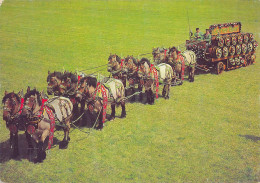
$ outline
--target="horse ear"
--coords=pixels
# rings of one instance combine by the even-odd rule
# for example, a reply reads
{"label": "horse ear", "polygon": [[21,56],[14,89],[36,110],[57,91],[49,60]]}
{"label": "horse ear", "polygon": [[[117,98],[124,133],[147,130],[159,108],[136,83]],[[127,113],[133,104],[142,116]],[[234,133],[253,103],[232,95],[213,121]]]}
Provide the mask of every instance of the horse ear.
{"label": "horse ear", "polygon": [[50,74],[50,71],[48,69],[48,74]]}
{"label": "horse ear", "polygon": [[24,96],[23,92],[23,88],[22,90],[18,92],[18,96],[21,98],[25,97]]}
{"label": "horse ear", "polygon": [[8,93],[6,90],[5,91],[4,95],[7,95]]}
{"label": "horse ear", "polygon": [[30,92],[30,87],[28,85],[27,89],[27,93]]}

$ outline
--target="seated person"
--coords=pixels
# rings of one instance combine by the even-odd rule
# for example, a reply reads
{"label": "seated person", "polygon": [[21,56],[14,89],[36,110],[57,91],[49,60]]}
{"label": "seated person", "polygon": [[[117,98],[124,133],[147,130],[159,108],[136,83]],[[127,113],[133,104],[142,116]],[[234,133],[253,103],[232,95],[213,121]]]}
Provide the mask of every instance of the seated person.
{"label": "seated person", "polygon": [[208,28],[207,30],[206,28],[206,32],[204,36],[204,40],[208,43],[206,44],[211,44],[211,35]]}
{"label": "seated person", "polygon": [[196,28],[196,33],[194,35],[195,39],[200,40],[198,41],[203,40],[203,33],[201,33],[199,28]]}

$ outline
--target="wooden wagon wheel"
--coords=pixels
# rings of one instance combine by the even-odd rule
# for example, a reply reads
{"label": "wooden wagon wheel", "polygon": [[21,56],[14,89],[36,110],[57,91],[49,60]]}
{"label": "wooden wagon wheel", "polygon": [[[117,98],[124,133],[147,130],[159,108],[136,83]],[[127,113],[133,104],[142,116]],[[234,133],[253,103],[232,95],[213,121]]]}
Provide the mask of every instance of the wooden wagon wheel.
{"label": "wooden wagon wheel", "polygon": [[222,62],[218,62],[217,65],[217,74],[221,74],[225,69],[225,64]]}

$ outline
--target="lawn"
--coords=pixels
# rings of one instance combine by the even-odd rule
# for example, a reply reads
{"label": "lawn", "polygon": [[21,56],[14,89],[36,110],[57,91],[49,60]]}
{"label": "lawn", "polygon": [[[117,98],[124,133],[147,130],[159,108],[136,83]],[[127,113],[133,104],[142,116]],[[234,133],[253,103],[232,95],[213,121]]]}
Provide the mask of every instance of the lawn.
{"label": "lawn", "polygon": [[[112,122],[106,122],[103,131],[93,131],[88,135],[77,129],[72,129],[70,136],[71,140],[68,149],[62,151],[56,145],[50,150],[45,161],[40,164],[34,164],[26,154],[26,145],[24,133],[19,133],[20,160],[10,160],[9,133],[1,117],[0,122],[0,180],[4,182],[208,182],[260,182],[259,161],[259,139],[260,135],[259,126],[259,103],[260,53],[258,48],[256,64],[217,75],[211,73],[195,75],[195,83],[184,82],[182,86],[171,87],[170,100],[159,99],[155,101],[155,105],[145,105],[141,103],[126,103],[127,117],[124,119],[117,118]],[[253,32],[257,41],[260,42],[260,1],[210,1],[155,1],[149,0],[133,1],[33,0],[5,0],[0,7],[0,98],[3,98],[4,90],[17,92],[21,89],[25,90],[27,86],[35,87],[39,90],[46,90],[47,85],[46,80],[48,71],[77,70],[84,70],[89,74],[95,72],[108,76],[106,69],[90,69],[106,63],[110,53],[116,53],[121,56],[133,55],[142,58],[138,55],[152,52],[153,47],[162,46],[166,47],[183,44],[189,35],[189,23],[193,33],[198,26],[203,32],[212,24],[241,21],[242,25],[242,32]],[[56,131],[54,137],[61,141],[63,137],[63,131]],[[118,107],[116,115],[120,115],[121,109]],[[82,128],[83,132],[90,129]],[[146,57],[151,58],[150,53]]]}

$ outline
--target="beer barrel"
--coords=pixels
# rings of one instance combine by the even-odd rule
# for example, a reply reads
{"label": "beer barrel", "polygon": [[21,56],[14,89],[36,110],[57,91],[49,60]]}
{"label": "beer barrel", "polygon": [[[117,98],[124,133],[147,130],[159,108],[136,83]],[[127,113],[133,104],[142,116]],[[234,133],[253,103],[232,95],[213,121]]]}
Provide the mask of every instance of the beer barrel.
{"label": "beer barrel", "polygon": [[236,51],[235,45],[234,47],[233,45],[229,47],[229,53],[232,57],[235,53]]}
{"label": "beer barrel", "polygon": [[238,43],[238,44],[242,44],[243,42],[243,36],[241,35],[239,35],[237,39]]}
{"label": "beer barrel", "polygon": [[237,44],[239,45],[236,45],[236,54],[240,54],[241,52],[241,45]]}
{"label": "beer barrel", "polygon": [[247,51],[247,44],[243,43],[241,47],[242,47],[242,52],[244,55]]}
{"label": "beer barrel", "polygon": [[248,35],[246,33],[243,38],[244,39],[244,43],[248,43],[249,39]]}
{"label": "beer barrel", "polygon": [[231,58],[230,57],[229,62],[233,67],[236,63],[234,58]]}
{"label": "beer barrel", "polygon": [[213,49],[214,56],[217,58],[221,58],[222,54],[222,49],[219,47],[215,46]]}
{"label": "beer barrel", "polygon": [[251,52],[253,49],[253,45],[250,41],[247,45],[248,49],[248,52]]}
{"label": "beer barrel", "polygon": [[236,65],[240,65],[240,60],[237,56],[234,60],[235,60]]}
{"label": "beer barrel", "polygon": [[249,41],[253,41],[254,40],[254,36],[251,32],[249,35]]}
{"label": "beer barrel", "polygon": [[229,36],[225,37],[225,44],[226,46],[230,46],[231,42],[231,40]]}
{"label": "beer barrel", "polygon": [[253,41],[252,45],[253,43],[253,50],[256,51],[256,50],[258,46],[258,45],[257,41]]}
{"label": "beer barrel", "polygon": [[229,53],[228,47],[224,46],[226,47],[223,47],[223,57],[227,57]]}
{"label": "beer barrel", "polygon": [[225,42],[223,38],[224,37],[219,37],[218,40],[218,45],[219,47],[223,47],[224,46],[224,42]]}
{"label": "beer barrel", "polygon": [[237,39],[236,35],[233,35],[231,39],[232,45],[236,45],[237,43]]}

